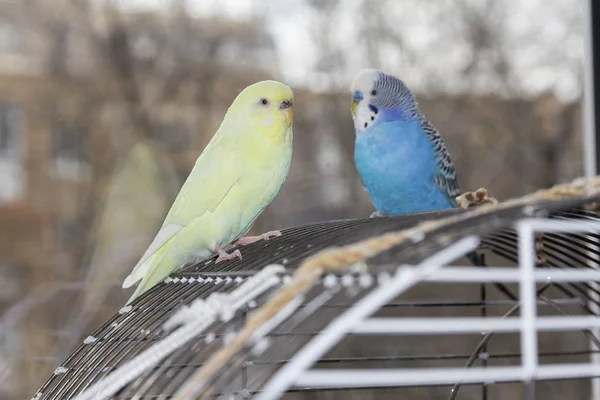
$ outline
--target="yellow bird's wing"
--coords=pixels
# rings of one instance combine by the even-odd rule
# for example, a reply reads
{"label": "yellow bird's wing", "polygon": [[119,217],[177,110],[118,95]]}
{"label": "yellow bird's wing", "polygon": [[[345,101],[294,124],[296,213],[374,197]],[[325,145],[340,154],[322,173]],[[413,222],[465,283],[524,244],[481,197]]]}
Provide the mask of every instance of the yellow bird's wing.
{"label": "yellow bird's wing", "polygon": [[239,140],[229,136],[222,136],[215,140],[211,141],[205,150],[198,159],[194,167],[176,198],[160,230],[144,254],[131,273],[124,281],[123,288],[128,288],[144,277],[150,265],[146,261],[189,223],[207,213],[212,213],[219,205],[235,185],[243,171],[239,167],[236,159],[239,152]]}
{"label": "yellow bird's wing", "polygon": [[202,216],[208,212],[214,212],[228,194],[233,188],[244,172],[240,160],[243,155],[244,147],[239,138],[225,135],[211,142],[200,156],[178,195],[165,220],[164,225],[173,224],[184,226],[188,224],[194,219]]}

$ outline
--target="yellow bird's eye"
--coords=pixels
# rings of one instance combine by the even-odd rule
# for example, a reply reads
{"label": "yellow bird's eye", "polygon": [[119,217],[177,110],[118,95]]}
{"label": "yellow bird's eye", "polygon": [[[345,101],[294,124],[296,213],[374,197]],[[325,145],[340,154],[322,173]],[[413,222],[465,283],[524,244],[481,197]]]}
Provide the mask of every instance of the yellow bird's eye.
{"label": "yellow bird's eye", "polygon": [[269,103],[268,99],[264,98],[263,97],[260,101],[261,104],[264,105],[268,105]]}

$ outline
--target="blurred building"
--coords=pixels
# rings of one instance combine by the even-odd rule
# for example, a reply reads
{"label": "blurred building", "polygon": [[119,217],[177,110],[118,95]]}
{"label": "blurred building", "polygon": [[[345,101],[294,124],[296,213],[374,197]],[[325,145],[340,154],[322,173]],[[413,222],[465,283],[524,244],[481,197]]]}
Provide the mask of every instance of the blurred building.
{"label": "blurred building", "polygon": [[[272,65],[275,61],[273,44],[259,24],[251,21],[202,20],[176,14],[118,13],[114,10],[95,9],[75,2],[38,2],[34,8],[24,2],[2,2],[0,17],[0,227],[0,286],[19,290],[4,290],[0,299],[0,315],[5,314],[9,305],[42,293],[57,283],[79,281],[85,274],[85,254],[89,251],[90,235],[97,212],[102,206],[103,192],[123,158],[136,141],[150,139],[158,141],[181,176],[187,174],[230,102],[231,95],[252,82],[268,77],[258,60]],[[9,336],[6,330],[0,331],[0,366],[7,365],[0,396],[26,397],[54,365],[60,348],[68,305],[73,305],[73,296],[61,299],[39,298],[41,304],[32,303],[17,323],[25,329],[24,333]]]}
{"label": "blurred building", "polygon": [[[72,244],[77,224],[88,204],[92,181],[98,178],[96,168],[110,163],[106,162],[107,153],[121,153],[127,151],[135,139],[135,116],[131,115],[131,99],[124,98],[119,77],[115,77],[110,58],[111,32],[97,32],[70,13],[61,14],[57,9],[48,17],[39,8],[33,16],[16,2],[9,2],[13,7],[3,4],[0,31],[0,202],[30,209],[34,212],[55,216],[58,225],[53,230],[64,245]],[[169,27],[178,16],[145,13],[124,16],[122,26],[126,27],[132,60],[139,65],[135,78],[139,80],[139,103],[146,108],[152,130],[147,135],[164,142],[178,168],[185,172],[208,139],[212,128],[218,123],[218,112],[226,108],[231,93],[266,75],[260,68],[255,68],[258,53],[267,64],[274,62],[273,46],[257,24],[247,22],[186,19],[188,36],[195,40],[181,40],[187,48],[180,48],[168,38]],[[177,61],[185,54],[195,73],[177,75]],[[244,77],[229,66],[236,55],[242,59]],[[207,110],[199,99],[206,96],[212,109]],[[204,79],[203,74],[210,75],[211,71],[217,76]],[[171,86],[162,82],[172,77]],[[212,93],[226,93],[215,99]],[[64,10],[70,10],[68,3],[64,2]],[[207,80],[211,90],[204,87]],[[162,46],[169,49],[165,55]]]}
{"label": "blurred building", "polygon": [[[103,214],[107,188],[136,142],[152,141],[176,171],[179,185],[216,129],[235,95],[249,84],[275,76],[278,66],[273,40],[259,21],[192,18],[174,6],[168,13],[124,13],[97,7],[98,2],[82,2],[39,0],[32,2],[0,0],[0,315],[24,298],[37,300],[21,310],[23,332],[0,333],[0,398],[27,398],[69,350],[67,316],[81,307],[81,290],[52,298],[37,295],[64,282],[82,282],[93,275],[90,252],[105,247],[93,232]],[[501,200],[581,175],[581,146],[580,104],[562,104],[550,95],[533,99],[438,95],[419,98],[422,109],[447,140],[464,191],[485,187]],[[373,210],[353,165],[354,134],[348,92],[319,93],[295,89],[294,155],[290,175],[277,198],[256,223],[254,233],[320,220],[367,216]],[[96,321],[113,312],[128,295],[117,287],[116,294],[100,305],[106,308]],[[127,273],[130,263],[116,269],[117,275]],[[11,374],[2,384],[2,370]]]}

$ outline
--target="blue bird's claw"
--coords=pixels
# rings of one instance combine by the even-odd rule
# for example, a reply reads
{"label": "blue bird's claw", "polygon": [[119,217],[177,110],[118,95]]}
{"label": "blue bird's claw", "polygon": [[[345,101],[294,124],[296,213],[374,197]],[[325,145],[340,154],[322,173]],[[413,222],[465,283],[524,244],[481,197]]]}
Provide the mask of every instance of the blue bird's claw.
{"label": "blue bird's claw", "polygon": [[386,217],[387,215],[378,211],[376,211],[372,213],[369,218],[375,218]]}

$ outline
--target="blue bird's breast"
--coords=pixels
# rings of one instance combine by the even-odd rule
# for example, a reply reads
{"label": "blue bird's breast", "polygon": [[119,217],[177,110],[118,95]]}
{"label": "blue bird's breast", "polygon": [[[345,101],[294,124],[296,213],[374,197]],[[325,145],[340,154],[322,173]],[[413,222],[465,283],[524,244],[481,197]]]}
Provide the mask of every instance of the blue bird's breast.
{"label": "blue bird's breast", "polygon": [[402,121],[389,121],[375,124],[369,129],[363,132],[358,132],[355,145],[355,163],[362,180],[374,204],[378,211],[388,215],[394,215],[439,210],[453,207],[446,194],[439,189],[435,182],[435,177],[439,170],[432,144],[427,136],[423,131],[418,121]]}

